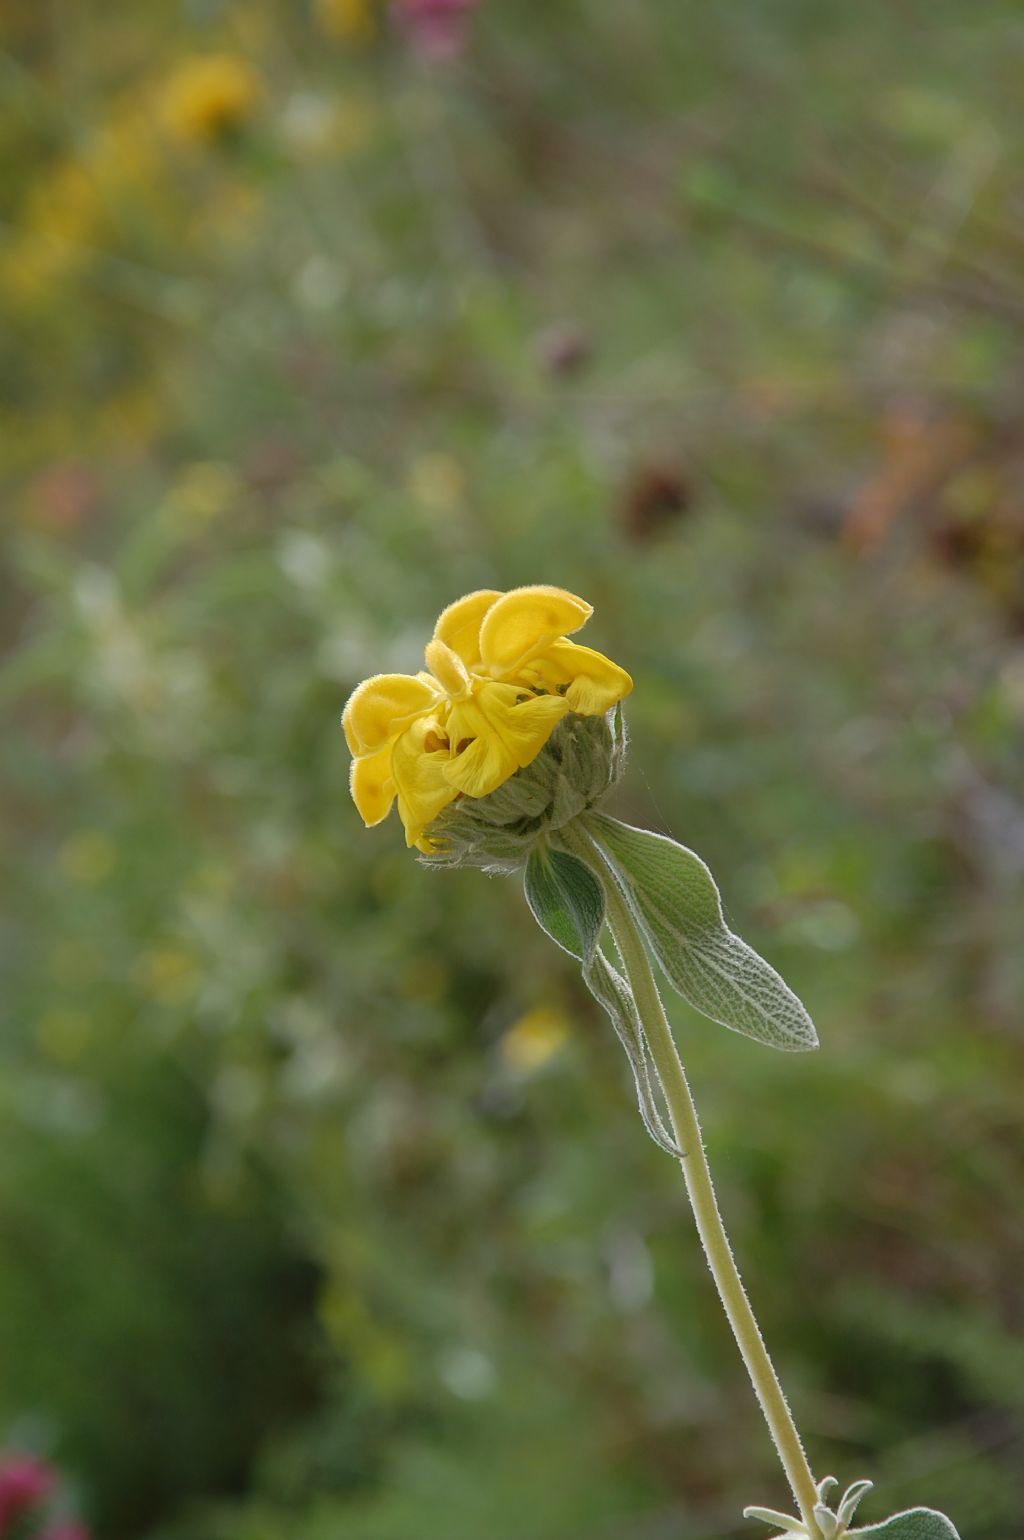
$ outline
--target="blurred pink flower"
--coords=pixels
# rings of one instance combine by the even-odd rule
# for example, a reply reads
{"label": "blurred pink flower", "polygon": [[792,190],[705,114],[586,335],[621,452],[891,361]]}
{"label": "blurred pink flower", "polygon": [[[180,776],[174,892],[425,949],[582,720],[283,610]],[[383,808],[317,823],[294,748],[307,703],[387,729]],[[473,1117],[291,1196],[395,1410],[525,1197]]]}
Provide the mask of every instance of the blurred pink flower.
{"label": "blurred pink flower", "polygon": [[466,19],[477,0],[394,0],[394,13],[413,44],[423,55],[434,59],[451,58],[460,54],[464,46]]}
{"label": "blurred pink flower", "polygon": [[0,1537],[6,1532],[10,1523],[47,1498],[55,1486],[55,1475],[49,1466],[32,1455],[11,1453],[0,1457]]}
{"label": "blurred pink flower", "polygon": [[60,533],[74,528],[91,515],[98,505],[100,493],[97,478],[87,465],[71,461],[59,461],[50,465],[35,478],[30,489],[30,514],[40,526],[55,533]]}
{"label": "blurred pink flower", "polygon": [[79,1522],[72,1520],[60,1521],[46,1529],[39,1535],[38,1540],[92,1540],[87,1528]]}

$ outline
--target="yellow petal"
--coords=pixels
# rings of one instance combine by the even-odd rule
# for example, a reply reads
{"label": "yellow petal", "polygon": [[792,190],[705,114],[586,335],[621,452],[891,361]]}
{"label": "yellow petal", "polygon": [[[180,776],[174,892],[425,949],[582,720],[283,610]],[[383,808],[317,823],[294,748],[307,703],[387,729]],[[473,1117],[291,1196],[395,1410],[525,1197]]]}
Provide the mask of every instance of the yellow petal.
{"label": "yellow petal", "polygon": [[434,632],[434,638],[444,643],[456,653],[469,668],[480,661],[479,639],[481,623],[485,614],[502,595],[498,590],[480,590],[469,594],[448,606],[438,619]]}
{"label": "yellow petal", "polygon": [[598,651],[567,641],[557,641],[530,665],[548,688],[565,687],[564,697],[570,709],[582,715],[601,715],[631,692],[634,683],[627,672]]}
{"label": "yellow petal", "polygon": [[447,730],[454,745],[468,738],[472,740],[464,750],[449,761],[444,772],[449,783],[468,796],[479,798],[488,795],[518,770],[529,764],[543,748],[555,726],[569,709],[567,700],[558,695],[530,696],[522,701],[513,685],[489,684],[482,687],[472,701],[453,706]]}
{"label": "yellow petal", "polygon": [[531,656],[547,648],[550,643],[582,626],[592,613],[592,607],[583,600],[559,588],[541,585],[512,590],[499,598],[486,612],[480,628],[480,646],[482,662],[497,677],[513,672]]}
{"label": "yellow petal", "polygon": [[437,691],[422,679],[400,674],[380,674],[367,679],[356,688],[345,706],[342,721],[350,751],[355,757],[375,753],[389,743],[417,716],[431,709],[437,701]]}
{"label": "yellow petal", "polygon": [[439,639],[435,637],[425,647],[425,658],[430,672],[450,698],[457,699],[464,695],[468,695],[470,690],[470,680],[468,671],[459,655]]}
{"label": "yellow petal", "polygon": [[451,760],[446,739],[443,747],[435,748],[430,745],[442,737],[441,724],[437,718],[427,717],[414,722],[397,740],[392,750],[392,773],[397,791],[399,813],[406,831],[407,844],[411,846],[419,841],[425,829],[445,806],[457,796],[457,789],[446,779],[445,770]]}
{"label": "yellow petal", "polygon": [[394,800],[396,790],[391,771],[392,747],[388,746],[376,754],[353,760],[350,775],[350,787],[353,800],[365,824],[369,827],[382,821],[387,815]]}
{"label": "yellow petal", "polygon": [[505,747],[501,741],[484,729],[456,758],[449,760],[444,773],[453,791],[477,798],[485,796],[502,784],[519,768],[514,757]]}

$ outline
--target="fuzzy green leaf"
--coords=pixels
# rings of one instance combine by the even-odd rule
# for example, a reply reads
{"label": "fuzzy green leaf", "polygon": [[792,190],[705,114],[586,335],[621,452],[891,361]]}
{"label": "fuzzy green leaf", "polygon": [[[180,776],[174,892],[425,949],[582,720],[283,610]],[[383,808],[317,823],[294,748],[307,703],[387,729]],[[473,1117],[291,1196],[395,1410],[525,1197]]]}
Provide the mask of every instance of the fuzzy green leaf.
{"label": "fuzzy green leaf", "polygon": [[581,961],[584,982],[610,1018],[627,1055],[634,1078],[640,1112],[650,1137],[663,1149],[672,1154],[679,1153],[664,1122],[655,1092],[644,1033],[628,982],[610,964],[598,945],[605,920],[605,896],[599,880],[585,864],[566,852],[534,850],[527,864],[524,881],[526,899],[539,925],[564,950]]}
{"label": "fuzzy green leaf", "polygon": [[899,1513],[875,1525],[848,1531],[848,1535],[863,1540],[870,1536],[874,1540],[960,1540],[953,1523],[940,1512],[926,1508],[920,1507]]}
{"label": "fuzzy green leaf", "polygon": [[535,850],[530,856],[525,873],[525,895],[537,922],[558,945],[581,961],[587,962],[596,949],[605,918],[605,898],[599,882],[585,865],[566,853],[552,850],[545,852]]}
{"label": "fuzzy green leaf", "polygon": [[800,1535],[806,1540],[806,1531],[801,1519],[783,1513],[777,1510],[759,1506],[748,1506],[743,1509],[743,1517],[756,1519],[769,1525],[775,1529]]}
{"label": "fuzzy green leaf", "polygon": [[695,853],[661,835],[629,826],[602,814],[590,814],[586,821],[588,832],[621,891],[669,981],[695,1009],[716,1022],[781,1050],[805,1050],[818,1046],[816,1032],[806,1009],[776,971],[725,925],[719,893],[709,869]]}

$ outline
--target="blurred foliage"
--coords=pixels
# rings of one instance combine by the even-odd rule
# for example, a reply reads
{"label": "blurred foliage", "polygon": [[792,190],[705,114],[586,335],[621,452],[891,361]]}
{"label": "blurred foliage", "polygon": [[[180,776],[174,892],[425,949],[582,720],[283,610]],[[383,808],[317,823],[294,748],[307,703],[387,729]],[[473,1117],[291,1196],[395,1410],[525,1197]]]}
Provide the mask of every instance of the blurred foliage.
{"label": "blurred foliage", "polygon": [[0,1434],[72,1470],[96,1535],[155,1540],[720,1540],[743,1533],[742,1502],[786,1503],[772,1455],[705,1276],[676,1168],[642,1135],[617,1044],[509,882],[419,870],[394,824],[366,835],[348,801],[339,706],[366,673],[412,667],[439,608],[469,588],[551,580],[596,603],[591,640],[634,672],[632,768],[615,810],[695,845],[718,874],[734,926],[783,969],[816,1015],[824,1050],[798,1061],[675,1013],[736,1247],[818,1471],[877,1479],[864,1519],[919,1501],[948,1509],[969,1540],[1009,1540],[1024,1509],[1023,1133],[1024,573],[1020,12],[1002,0],[901,6],[789,0],[739,7],[486,0],[469,18],[462,57],[424,61],[374,0],[14,3],[0,20],[4,153],[0,175],[0,468],[10,495],[2,589],[7,983],[0,1055]]}

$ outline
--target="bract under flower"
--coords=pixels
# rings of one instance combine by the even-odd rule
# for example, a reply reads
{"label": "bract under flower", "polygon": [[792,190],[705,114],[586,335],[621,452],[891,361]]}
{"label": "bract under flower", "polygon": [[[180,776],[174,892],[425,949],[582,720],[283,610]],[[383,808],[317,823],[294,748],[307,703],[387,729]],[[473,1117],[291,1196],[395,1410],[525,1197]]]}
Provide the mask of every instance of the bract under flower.
{"label": "bract under flower", "polygon": [[360,683],[348,701],[342,719],[353,761],[350,786],[354,802],[368,827],[386,817],[396,797],[408,844],[430,851],[423,831],[457,797],[485,798],[535,758],[566,713],[601,716],[632,690],[630,675],[600,653],[566,639],[590,618],[592,606],[556,586],[537,585],[505,592],[477,590],[449,606],[439,618],[425,652],[427,668],[416,675],[380,674]]}

